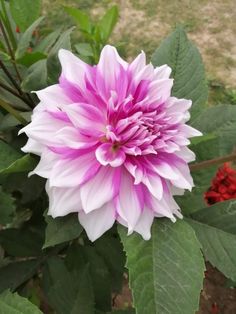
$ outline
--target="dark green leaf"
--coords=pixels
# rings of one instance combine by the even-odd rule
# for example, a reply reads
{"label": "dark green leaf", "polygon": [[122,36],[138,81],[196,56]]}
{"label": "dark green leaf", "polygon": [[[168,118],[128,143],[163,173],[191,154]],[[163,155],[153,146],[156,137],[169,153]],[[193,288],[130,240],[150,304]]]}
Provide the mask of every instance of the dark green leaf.
{"label": "dark green leaf", "polygon": [[108,270],[104,260],[96,252],[95,248],[90,246],[83,246],[76,245],[71,246],[67,255],[66,262],[68,269],[73,270],[83,268],[87,264],[89,267],[89,272],[92,282],[95,299],[96,308],[103,311],[107,311],[111,310],[111,278]]}
{"label": "dark green leaf", "polygon": [[34,49],[34,51],[38,51],[44,53],[48,53],[52,47],[55,43],[59,36],[61,32],[61,29],[59,28],[42,39]]}
{"label": "dark green leaf", "polygon": [[[6,114],[8,115],[3,115],[5,116],[1,119],[0,126],[0,131],[6,131],[10,129],[11,129],[16,126],[21,125],[21,121],[20,123],[15,117],[10,114]],[[32,112],[21,112],[21,115],[26,121],[30,121],[30,118],[32,114]]]}
{"label": "dark green leaf", "polygon": [[99,22],[98,24],[103,42],[106,43],[113,30],[113,29],[117,22],[119,13],[118,11],[118,7],[115,5],[116,6],[112,6],[105,14]]}
{"label": "dark green leaf", "polygon": [[18,159],[21,157],[21,154],[10,146],[10,145],[1,140],[0,141],[0,172],[7,168]]}
{"label": "dark green leaf", "polygon": [[53,219],[52,217],[48,216],[46,216],[47,227],[46,228],[45,242],[43,248],[46,248],[52,246],[75,239],[75,238],[79,237],[83,229],[79,223],[78,219],[78,215],[71,214],[64,217],[57,218]]}
{"label": "dark green leaf", "polygon": [[16,293],[14,293],[14,294],[9,291],[4,291],[0,296],[0,314],[43,314],[37,307],[28,300],[25,298],[20,296]]}
{"label": "dark green leaf", "polygon": [[137,314],[148,314],[152,313],[173,314],[194,314],[198,308],[200,291],[201,291],[204,272],[204,261],[200,251],[200,245],[191,227],[185,222],[180,220],[173,224],[173,223],[166,219],[156,219],[152,227],[152,238],[148,241],[144,241],[138,233],[127,237],[127,230],[122,227],[119,228],[121,237],[127,256],[127,265],[129,270],[130,284],[133,293],[134,303]]}
{"label": "dark green leaf", "polygon": [[103,257],[111,275],[112,281],[112,286],[114,290],[114,291],[118,292],[120,291],[122,287],[124,270],[125,262],[125,255],[123,251],[123,247],[120,241],[119,237],[110,235],[111,234],[106,234],[95,241],[94,245],[96,250],[99,255]]}
{"label": "dark green leaf", "polygon": [[[48,270],[47,274],[50,276],[51,284],[47,293],[47,295],[50,305],[55,309],[57,314],[94,314],[94,300],[91,279],[89,275],[88,267],[79,268],[74,272],[69,272],[62,261],[53,259],[48,261]],[[55,269],[57,270],[55,273]]]}
{"label": "dark green leaf", "polygon": [[22,229],[11,228],[9,229],[1,230],[0,233],[0,243],[4,249],[9,255],[22,257],[29,256],[37,256],[42,254],[42,253],[41,249],[43,244],[43,240],[42,236],[38,233],[34,231],[27,229],[28,230]]}
{"label": "dark green leaf", "polygon": [[75,45],[75,48],[80,55],[87,57],[93,57],[93,50],[90,44],[86,43],[80,43]]}
{"label": "dark green leaf", "polygon": [[172,92],[172,95],[181,98],[190,99],[194,102],[191,111],[192,122],[202,110],[207,100],[208,91],[205,76],[204,68],[200,54],[194,44],[190,41],[188,39],[182,27],[178,27],[171,35],[164,40],[160,46],[154,53],[152,57],[152,62],[154,66],[159,66],[167,63],[172,69],[172,76],[174,79],[174,84]]}
{"label": "dark green leaf", "polygon": [[28,69],[25,77],[21,85],[23,91],[27,92],[36,91],[45,88],[47,85],[47,61],[48,60],[44,59],[35,63]]}
{"label": "dark green leaf", "polygon": [[[36,27],[40,24],[43,19],[43,17],[40,17],[28,28],[27,29],[22,35],[19,41],[17,49],[15,55],[16,59],[19,59],[23,57],[26,51],[29,46],[30,42],[32,38],[32,35]],[[15,0],[17,1],[19,0]]]}
{"label": "dark green leaf", "polygon": [[3,193],[1,186],[0,189],[0,224],[3,225],[4,225],[11,222],[12,221],[15,210],[15,207],[14,200],[11,195],[4,192]]}
{"label": "dark green leaf", "polygon": [[9,289],[14,290],[26,281],[30,279],[36,272],[40,264],[40,261],[34,260],[30,260],[28,261],[15,262],[8,264],[8,265],[1,268],[0,269],[0,292],[5,291],[3,290]]}

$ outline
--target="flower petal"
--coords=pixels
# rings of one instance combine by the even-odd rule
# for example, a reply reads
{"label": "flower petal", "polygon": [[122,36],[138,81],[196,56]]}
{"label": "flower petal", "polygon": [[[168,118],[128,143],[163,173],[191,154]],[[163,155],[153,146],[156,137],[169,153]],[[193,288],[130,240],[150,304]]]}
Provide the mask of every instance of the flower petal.
{"label": "flower petal", "polygon": [[88,213],[96,209],[102,207],[106,203],[113,199],[117,195],[120,182],[120,168],[113,168],[108,166],[106,167],[101,167],[97,174],[83,185],[81,188],[81,197],[84,213]]}
{"label": "flower petal", "polygon": [[111,143],[104,143],[97,148],[95,154],[96,152],[96,157],[99,162],[104,166],[109,165],[113,167],[117,167],[122,165],[124,163],[126,156],[122,149],[117,149],[115,152],[113,149],[113,144]]}
{"label": "flower petal", "polygon": [[109,202],[104,205],[91,212],[86,214],[85,212],[81,211],[79,213],[79,220],[81,224],[84,228],[85,229],[88,236],[91,241],[95,241],[97,239],[102,235],[109,229],[112,227],[115,221],[115,211],[113,202]]}

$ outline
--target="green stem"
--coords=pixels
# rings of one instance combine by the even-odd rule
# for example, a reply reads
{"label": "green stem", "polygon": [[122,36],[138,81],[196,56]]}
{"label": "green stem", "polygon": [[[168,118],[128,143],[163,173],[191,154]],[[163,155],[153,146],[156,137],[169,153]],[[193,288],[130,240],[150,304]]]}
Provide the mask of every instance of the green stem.
{"label": "green stem", "polygon": [[23,95],[19,95],[16,91],[15,93],[15,90],[10,87],[6,85],[0,81],[0,87],[4,89],[16,97],[20,99],[24,102],[30,107],[31,107],[31,103],[26,99],[25,98]]}
{"label": "green stem", "polygon": [[190,165],[190,170],[192,171],[196,171],[204,169],[210,167],[214,165],[221,164],[225,162],[228,162],[236,160],[236,153],[235,153],[221,157],[209,160],[208,160],[201,162]]}
{"label": "green stem", "polygon": [[21,124],[26,125],[29,123],[23,118],[25,117],[22,117],[20,113],[9,104],[4,101],[0,99],[0,107],[2,107],[4,109],[18,120]]}
{"label": "green stem", "polygon": [[5,26],[7,31],[13,47],[14,51],[16,50],[17,46],[16,39],[12,30],[11,24],[9,19],[8,16],[4,0],[1,0],[2,10],[5,17],[5,19],[3,19],[3,22]]}

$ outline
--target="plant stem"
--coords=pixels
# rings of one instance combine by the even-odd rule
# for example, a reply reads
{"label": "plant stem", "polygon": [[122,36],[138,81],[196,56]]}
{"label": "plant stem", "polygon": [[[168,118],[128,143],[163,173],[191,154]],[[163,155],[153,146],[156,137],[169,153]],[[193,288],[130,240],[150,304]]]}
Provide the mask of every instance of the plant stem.
{"label": "plant stem", "polygon": [[[5,4],[5,0],[1,0],[2,10],[3,14],[2,15],[3,18],[2,19],[4,24],[6,28],[10,39],[14,50],[16,50],[17,46],[16,40],[14,34],[12,30],[11,24],[8,16]],[[5,20],[4,18],[5,15]]]}
{"label": "plant stem", "polygon": [[22,81],[21,76],[17,68],[15,61],[15,57],[10,44],[3,24],[1,18],[0,19],[0,28],[1,30],[5,41],[10,55],[12,60],[13,65],[16,72],[18,78],[20,82]]}
{"label": "plant stem", "polygon": [[11,75],[9,71],[7,69],[2,61],[0,59],[0,66],[9,79],[17,90],[18,90],[19,94],[22,94],[22,92],[19,85],[17,83]]}
{"label": "plant stem", "polygon": [[20,113],[9,104],[2,100],[0,100],[0,107],[2,107],[4,109],[18,120],[21,124],[26,125],[29,123],[24,119],[25,118],[21,116]]}
{"label": "plant stem", "polygon": [[31,102],[30,102],[26,99],[25,99],[24,95],[20,95],[16,92],[15,91],[15,90],[1,82],[0,83],[0,87],[4,89],[12,94],[23,101],[30,107],[31,107]]}
{"label": "plant stem", "polygon": [[236,160],[236,153],[235,153],[221,157],[216,158],[214,159],[208,160],[201,162],[190,165],[190,170],[193,171],[201,170],[205,168],[207,168],[214,165],[220,164],[222,163]]}

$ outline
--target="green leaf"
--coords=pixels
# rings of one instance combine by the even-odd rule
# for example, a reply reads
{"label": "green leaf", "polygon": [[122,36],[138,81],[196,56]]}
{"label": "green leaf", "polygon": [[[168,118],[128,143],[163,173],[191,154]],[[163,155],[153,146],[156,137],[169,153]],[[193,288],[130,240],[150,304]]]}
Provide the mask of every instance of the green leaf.
{"label": "green leaf", "polygon": [[34,51],[37,52],[48,53],[52,47],[56,42],[61,32],[61,30],[60,28],[58,29],[44,37],[34,48]]}
{"label": "green leaf", "polygon": [[21,58],[17,60],[17,63],[21,64],[27,67],[29,67],[33,65],[35,63],[40,60],[42,60],[46,58],[46,55],[41,52],[34,52],[28,53],[27,51]]}
{"label": "green leaf", "polygon": [[[21,125],[21,122],[15,118],[15,117],[10,114],[7,114],[1,119],[0,124],[0,131],[5,131],[11,129],[16,126]],[[32,112],[21,112],[21,116],[27,121],[30,121],[30,118],[32,114]]]}
{"label": "green leaf", "polygon": [[202,246],[202,251],[204,255],[206,260],[210,262],[213,266],[217,267],[225,276],[236,282],[236,235],[232,234],[211,226],[206,223],[202,223],[191,219],[186,219],[194,229],[197,237],[200,242]]}
{"label": "green leaf", "polygon": [[190,215],[191,218],[200,222],[222,230],[226,232],[231,233],[236,235],[236,200],[227,200],[229,201],[220,202],[211,206],[199,210],[195,212]]}
{"label": "green leaf", "polygon": [[120,241],[119,237],[110,235],[111,234],[107,233],[101,237],[97,240],[95,241],[94,245],[97,252],[100,256],[102,256],[108,268],[111,275],[112,281],[112,286],[114,291],[118,292],[121,290],[123,282],[123,278],[125,262],[126,259],[124,254],[122,245]]}
{"label": "green leaf", "polygon": [[125,235],[127,232],[125,228],[119,227],[120,234],[127,256],[127,264],[129,271],[130,285],[132,289],[135,308],[137,314],[148,314],[152,313],[173,314],[194,314],[198,308],[200,291],[201,291],[204,272],[204,261],[200,251],[200,245],[191,227],[185,222],[180,220],[173,224],[173,223],[166,219],[156,219],[152,227],[152,238],[148,241],[144,241],[138,233],[130,236]]}
{"label": "green leaf", "polygon": [[10,7],[11,13],[16,24],[20,29],[21,32],[23,32],[39,17],[41,8],[41,0],[10,0]]}
{"label": "green leaf", "polygon": [[[33,33],[35,29],[41,22],[44,18],[45,17],[40,17],[28,28],[27,29],[22,35],[19,41],[17,49],[15,55],[16,59],[19,59],[23,57],[26,51],[29,46],[32,36]],[[19,0],[15,0],[17,1]]]}
{"label": "green leaf", "polygon": [[115,5],[108,10],[99,22],[98,25],[101,35],[101,37],[103,41],[103,43],[106,43],[114,28],[118,20],[119,13],[118,9],[119,8]]}
{"label": "green leaf", "polygon": [[0,314],[43,314],[37,307],[28,300],[25,298],[20,296],[16,293],[12,293],[8,290],[3,292],[0,296]]}
{"label": "green leaf", "polygon": [[4,225],[9,223],[12,221],[14,213],[15,213],[15,207],[14,200],[11,195],[4,192],[3,193],[1,186],[0,189],[0,225]]}
{"label": "green leaf", "polygon": [[35,63],[28,69],[25,77],[21,85],[23,91],[27,92],[36,91],[45,88],[47,85],[47,61],[48,60],[44,59]]}
{"label": "green leaf", "polygon": [[[94,314],[94,301],[93,292],[90,275],[89,276],[88,265],[82,268],[78,268],[76,272],[69,272],[65,266],[63,262],[58,259],[48,260],[48,274],[51,278],[51,285],[48,290],[47,295],[50,305],[55,309],[57,314]],[[55,273],[55,269],[57,270]]]}
{"label": "green leaf", "polygon": [[204,107],[207,100],[208,91],[203,63],[199,52],[193,43],[189,41],[183,28],[177,27],[175,31],[164,40],[160,46],[154,53],[151,60],[154,66],[159,66],[167,63],[172,69],[172,76],[174,79],[174,85],[172,91],[172,95],[181,98],[191,99],[193,103],[191,111],[192,122],[197,117]]}
{"label": "green leaf", "polygon": [[0,174],[2,174],[17,173],[22,172],[28,172],[34,169],[36,166],[38,162],[38,160],[34,157],[28,154],[26,154],[26,155],[18,159],[11,164],[6,168],[0,171]]}
{"label": "green leaf", "polygon": [[0,243],[4,249],[9,255],[21,257],[29,256],[31,256],[29,257],[42,255],[42,253],[41,249],[43,244],[43,240],[41,235],[33,230],[28,229],[24,229],[8,228],[10,229],[1,230],[0,233]]}
{"label": "green leaf", "polygon": [[94,247],[86,246],[72,245],[68,251],[66,259],[66,264],[69,270],[74,270],[82,268],[87,264],[92,283],[95,299],[96,308],[103,311],[111,311],[111,278],[108,270],[104,260],[101,256],[98,255]]}
{"label": "green leaf", "polygon": [[80,44],[76,44],[75,47],[76,51],[81,55],[87,57],[93,57],[93,50],[90,44],[86,43],[78,43]]}
{"label": "green leaf", "polygon": [[67,13],[74,18],[74,19],[79,26],[82,31],[89,33],[91,33],[92,28],[92,24],[91,23],[88,15],[80,10],[76,8],[68,7],[66,7],[64,8]]}
{"label": "green leaf", "polygon": [[21,154],[14,149],[8,144],[1,140],[0,141],[0,172],[7,168],[19,158],[21,157]]}
{"label": "green leaf", "polygon": [[75,238],[79,237],[83,229],[79,223],[77,215],[76,215],[71,214],[64,217],[57,218],[53,219],[52,217],[48,216],[46,216],[47,227],[46,228],[45,242],[43,248],[46,248],[52,246],[75,239]]}
{"label": "green leaf", "polygon": [[193,126],[200,130],[202,132],[206,134],[213,134],[216,136],[217,140],[214,145],[216,147],[209,146],[208,152],[211,149],[217,150],[217,154],[215,157],[224,155],[232,152],[235,147],[236,127],[236,107],[233,105],[220,105],[211,107],[201,113],[198,118],[194,121]]}
{"label": "green leaf", "polygon": [[48,77],[48,82],[49,84],[53,84],[58,82],[58,78],[60,74],[61,70],[61,68],[58,57],[58,53],[59,49],[63,48],[64,49],[71,50],[71,44],[70,37],[71,33],[74,29],[74,27],[72,27],[61,34],[57,41],[50,51],[47,61]]}
{"label": "green leaf", "polygon": [[36,272],[41,262],[42,261],[33,260],[30,260],[26,261],[14,262],[0,268],[0,292],[1,292],[7,289],[15,290],[17,288],[22,284],[31,278]]}

